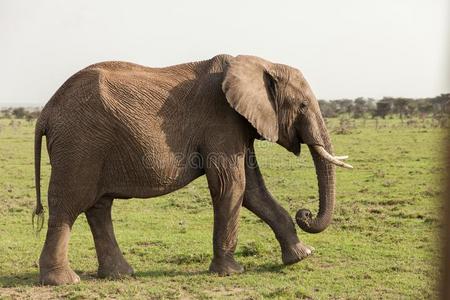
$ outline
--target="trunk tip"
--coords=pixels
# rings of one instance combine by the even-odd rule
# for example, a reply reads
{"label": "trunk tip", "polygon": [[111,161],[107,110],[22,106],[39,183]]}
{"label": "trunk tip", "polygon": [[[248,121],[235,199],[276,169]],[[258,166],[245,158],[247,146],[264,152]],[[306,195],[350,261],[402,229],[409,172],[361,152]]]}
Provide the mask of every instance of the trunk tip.
{"label": "trunk tip", "polygon": [[296,214],[295,219],[297,223],[298,226],[304,231],[310,233],[319,233],[326,229],[327,225],[322,224],[318,224],[317,220],[313,218],[312,212],[310,210],[306,209],[299,209]]}
{"label": "trunk tip", "polygon": [[295,219],[298,225],[302,230],[307,231],[308,228],[310,228],[312,220],[312,214],[310,210],[306,209],[299,209],[296,214],[295,217]]}

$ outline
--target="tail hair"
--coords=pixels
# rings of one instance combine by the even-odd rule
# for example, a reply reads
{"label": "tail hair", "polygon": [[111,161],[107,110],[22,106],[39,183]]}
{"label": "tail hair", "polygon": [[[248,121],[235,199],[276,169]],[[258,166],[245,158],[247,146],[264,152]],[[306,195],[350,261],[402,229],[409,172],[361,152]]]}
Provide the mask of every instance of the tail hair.
{"label": "tail hair", "polygon": [[[38,203],[38,204],[34,210],[32,216],[32,225],[37,235],[42,229],[44,224],[45,216],[43,207],[41,203]],[[36,228],[35,226],[36,223]]]}

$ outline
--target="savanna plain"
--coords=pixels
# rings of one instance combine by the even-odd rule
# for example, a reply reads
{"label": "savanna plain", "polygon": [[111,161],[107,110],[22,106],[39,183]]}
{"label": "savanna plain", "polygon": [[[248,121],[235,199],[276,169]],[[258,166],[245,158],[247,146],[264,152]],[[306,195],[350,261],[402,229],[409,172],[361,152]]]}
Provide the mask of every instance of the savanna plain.
{"label": "savanna plain", "polygon": [[[135,298],[216,299],[227,298],[250,299],[274,298],[337,299],[431,299],[436,297],[436,284],[439,274],[439,235],[441,204],[441,186],[444,179],[443,147],[446,130],[433,125],[432,120],[427,118],[408,123],[394,118],[383,120],[350,120],[346,129],[339,119],[327,119],[336,154],[350,154],[349,162],[354,166],[354,170],[337,169],[337,201],[333,222],[325,232],[314,235],[298,231],[301,240],[315,248],[314,255],[295,265],[282,266],[279,246],[270,228],[246,209],[242,209],[236,259],[247,269],[244,274],[227,277],[219,277],[206,272],[212,256],[212,231],[213,217],[210,197],[205,177],[201,177],[181,190],[158,198],[146,199],[114,200],[113,221],[117,238],[125,257],[135,270],[136,276],[119,280],[105,280],[96,278],[97,263],[93,239],[84,215],[80,215],[73,228],[69,252],[70,265],[81,277],[81,284],[53,287],[39,285],[37,261],[45,239],[46,226],[36,235],[31,224],[31,214],[35,204],[33,139],[34,139],[34,121],[0,119],[0,299],[44,298],[92,299],[97,298],[124,299]],[[266,142],[256,142],[257,157],[268,188],[293,217],[299,208],[308,208],[315,212],[318,208],[315,172],[307,147],[303,147],[301,157],[295,157],[280,146]],[[42,179],[45,206],[50,168],[47,153],[43,150]]]}

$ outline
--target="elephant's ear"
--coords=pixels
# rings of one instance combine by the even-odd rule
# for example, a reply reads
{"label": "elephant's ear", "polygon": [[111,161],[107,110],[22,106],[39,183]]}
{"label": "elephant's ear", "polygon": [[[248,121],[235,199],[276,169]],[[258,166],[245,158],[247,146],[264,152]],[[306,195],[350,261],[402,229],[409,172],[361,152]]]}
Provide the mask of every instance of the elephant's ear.
{"label": "elephant's ear", "polygon": [[276,80],[270,69],[272,64],[269,62],[254,56],[239,56],[230,60],[222,85],[222,89],[229,103],[237,112],[248,120],[262,137],[272,142],[278,141],[278,116],[275,90],[277,85]]}

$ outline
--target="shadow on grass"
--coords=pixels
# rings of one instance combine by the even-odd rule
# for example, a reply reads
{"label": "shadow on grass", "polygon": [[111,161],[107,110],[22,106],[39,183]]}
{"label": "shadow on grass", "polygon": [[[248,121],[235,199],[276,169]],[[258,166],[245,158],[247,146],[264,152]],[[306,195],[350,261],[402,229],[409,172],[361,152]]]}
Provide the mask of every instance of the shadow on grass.
{"label": "shadow on grass", "polygon": [[[31,272],[19,274],[5,275],[4,274],[0,275],[0,288],[10,288],[30,286],[40,286],[38,281],[39,275],[37,271],[35,272]],[[132,277],[128,277],[129,279],[133,278],[136,279],[150,277],[148,278],[171,277],[200,276],[204,275],[217,276],[206,270],[198,271],[181,271],[173,269],[171,270],[159,270],[137,271]],[[272,263],[265,264],[248,267],[244,273],[249,273],[253,275],[265,273],[280,273],[287,267],[283,265]],[[88,273],[78,270],[74,271],[79,275],[82,282],[103,281],[112,281],[115,279],[100,279],[93,273]],[[239,276],[238,274],[233,276]]]}
{"label": "shadow on grass", "polygon": [[0,275],[0,288],[11,288],[15,287],[32,286],[37,285],[38,281],[38,272],[30,272],[28,273],[6,275],[4,274]]}
{"label": "shadow on grass", "polygon": [[211,274],[207,270],[201,271],[188,271],[168,270],[151,270],[147,271],[141,271],[135,272],[134,276],[137,278],[142,277],[168,277],[187,276],[195,276]]}
{"label": "shadow on grass", "polygon": [[[12,288],[21,287],[40,286],[39,279],[39,272],[28,272],[28,273],[5,275],[4,274],[0,275],[0,288]],[[123,278],[134,279],[138,279],[141,277],[150,277],[154,278],[161,277],[194,276],[209,274],[209,271],[188,271],[166,270],[151,270],[149,271],[143,271],[137,272],[132,276]],[[104,281],[112,281],[115,279],[102,279],[97,277],[95,273],[86,273],[79,270],[73,270],[80,276],[81,282]]]}
{"label": "shadow on grass", "polygon": [[[36,286],[43,286],[39,282],[39,274],[37,270],[36,272],[32,272],[17,274],[8,275],[2,274],[0,276],[0,288],[13,288],[17,287]],[[86,282],[100,279],[94,274],[83,272],[79,270],[74,270],[80,277],[81,281],[86,281]]]}
{"label": "shadow on grass", "polygon": [[251,267],[246,268],[246,272],[250,272],[254,274],[265,273],[279,273],[283,271],[287,266],[277,263],[266,263],[264,264],[251,266]]}

